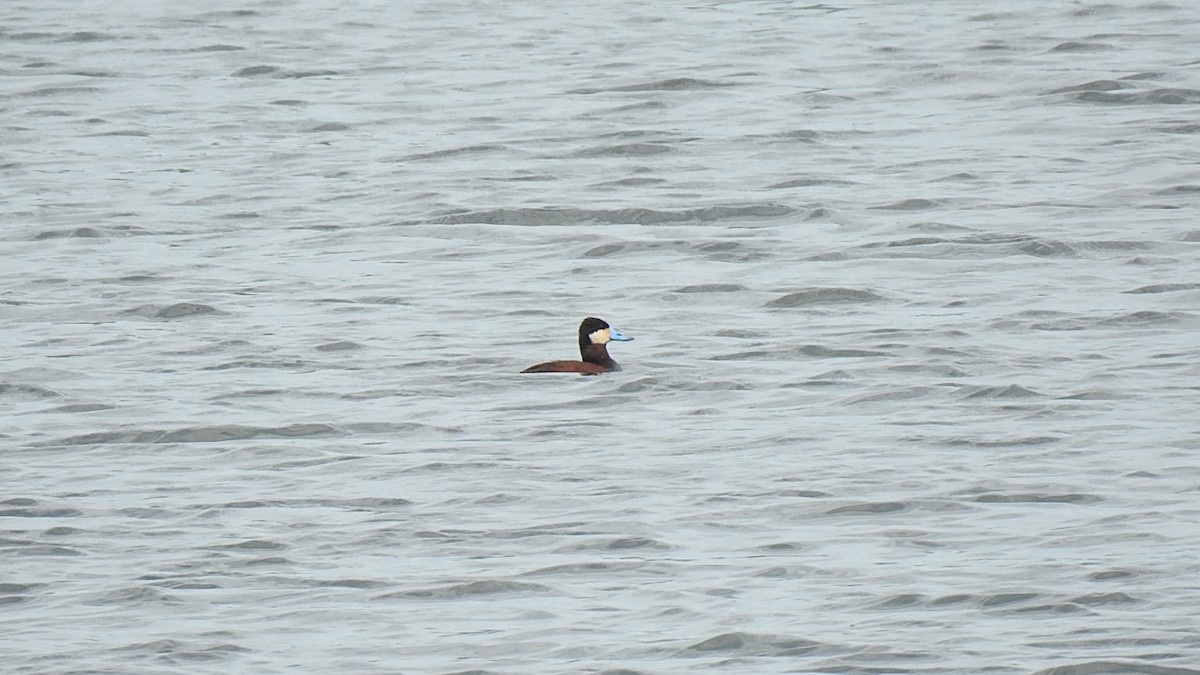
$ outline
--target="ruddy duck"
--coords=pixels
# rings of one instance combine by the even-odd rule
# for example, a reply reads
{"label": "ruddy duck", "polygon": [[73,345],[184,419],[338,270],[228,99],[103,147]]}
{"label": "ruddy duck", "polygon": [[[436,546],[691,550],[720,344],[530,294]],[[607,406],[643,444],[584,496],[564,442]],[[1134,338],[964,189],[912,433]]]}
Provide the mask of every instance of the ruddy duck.
{"label": "ruddy duck", "polygon": [[630,341],[634,339],[623,334],[601,319],[588,317],[581,322],[579,329],[579,343],[582,360],[578,361],[570,360],[555,361],[537,364],[520,372],[525,373],[566,372],[593,375],[621,369],[620,365],[608,355],[606,345],[611,341]]}

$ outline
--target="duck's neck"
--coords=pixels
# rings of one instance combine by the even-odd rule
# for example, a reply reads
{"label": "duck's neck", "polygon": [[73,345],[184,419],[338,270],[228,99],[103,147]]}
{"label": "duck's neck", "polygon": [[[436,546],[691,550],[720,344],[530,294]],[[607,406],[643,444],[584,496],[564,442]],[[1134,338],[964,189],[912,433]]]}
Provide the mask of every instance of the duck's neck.
{"label": "duck's neck", "polygon": [[587,343],[581,343],[580,347],[582,359],[585,362],[596,364],[611,370],[619,369],[619,365],[609,356],[605,345],[601,344]]}

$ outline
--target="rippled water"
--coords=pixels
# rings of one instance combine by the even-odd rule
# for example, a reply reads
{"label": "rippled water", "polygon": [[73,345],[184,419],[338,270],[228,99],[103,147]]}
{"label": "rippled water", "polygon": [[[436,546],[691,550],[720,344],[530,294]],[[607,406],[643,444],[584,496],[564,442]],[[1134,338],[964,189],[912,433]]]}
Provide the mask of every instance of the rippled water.
{"label": "rippled water", "polygon": [[[163,2],[8,4],[2,14],[2,154],[0,452],[0,610],[7,672],[964,673],[1200,673],[1200,421],[1200,220],[1200,92],[1195,45],[1200,16],[1189,3],[934,3],[340,3],[300,0],[250,3],[209,12]],[[611,349],[626,370],[601,377],[516,374],[537,361],[574,357],[577,323],[600,315],[637,339]]]}

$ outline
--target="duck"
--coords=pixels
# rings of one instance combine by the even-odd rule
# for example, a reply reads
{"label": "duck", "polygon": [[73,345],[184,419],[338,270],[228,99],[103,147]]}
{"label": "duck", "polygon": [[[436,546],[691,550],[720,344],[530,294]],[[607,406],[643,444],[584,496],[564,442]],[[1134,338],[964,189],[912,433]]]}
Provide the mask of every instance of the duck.
{"label": "duck", "polygon": [[603,320],[595,317],[586,317],[580,324],[578,334],[581,360],[563,360],[540,363],[525,369],[520,373],[578,373],[584,375],[598,375],[603,373],[621,370],[621,366],[608,354],[606,344],[615,341],[633,341],[632,337],[624,334]]}

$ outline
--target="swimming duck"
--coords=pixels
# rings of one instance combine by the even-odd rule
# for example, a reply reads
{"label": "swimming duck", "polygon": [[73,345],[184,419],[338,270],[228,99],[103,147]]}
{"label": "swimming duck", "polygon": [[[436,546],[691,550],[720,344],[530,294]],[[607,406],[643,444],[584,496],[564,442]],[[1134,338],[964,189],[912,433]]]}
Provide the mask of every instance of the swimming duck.
{"label": "swimming duck", "polygon": [[630,341],[634,339],[623,334],[603,320],[595,317],[587,317],[581,323],[579,329],[579,344],[582,360],[564,360],[541,363],[525,369],[521,373],[567,372],[588,375],[595,375],[621,369],[620,365],[608,355],[606,345],[611,341]]}

